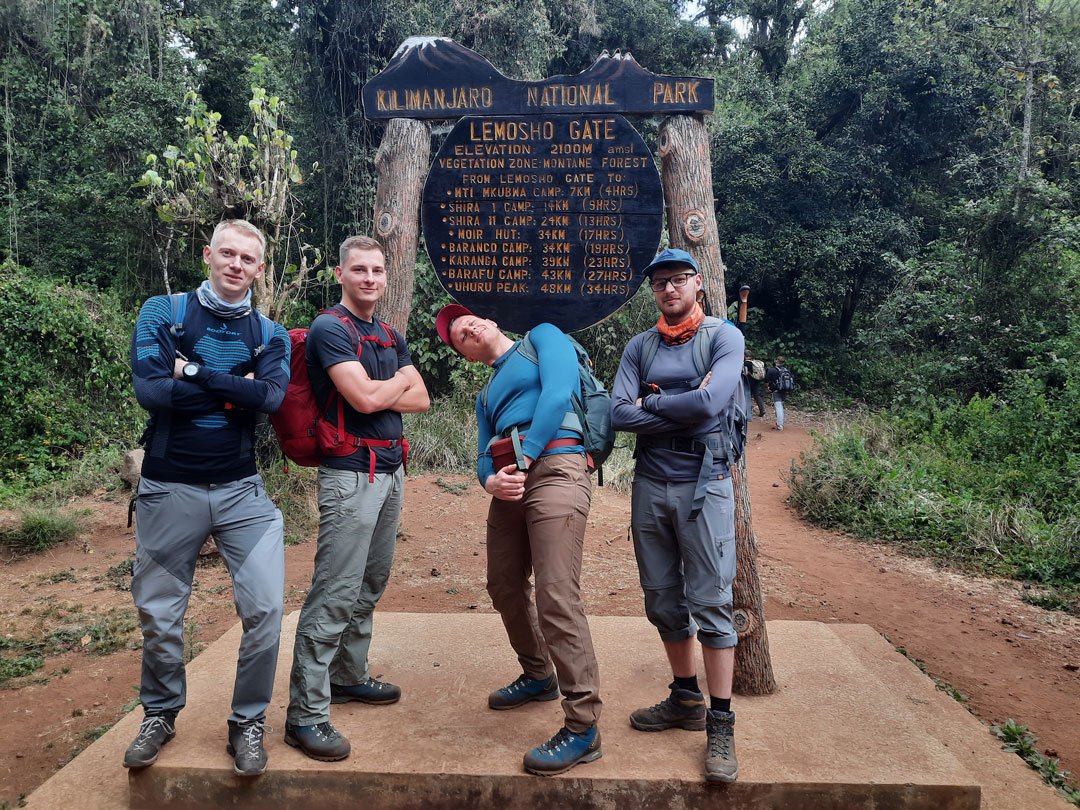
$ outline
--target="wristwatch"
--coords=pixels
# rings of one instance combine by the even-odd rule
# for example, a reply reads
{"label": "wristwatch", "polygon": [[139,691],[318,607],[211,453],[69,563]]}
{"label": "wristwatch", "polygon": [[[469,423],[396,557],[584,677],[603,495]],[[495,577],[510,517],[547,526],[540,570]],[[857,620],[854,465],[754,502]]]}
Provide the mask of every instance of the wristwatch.
{"label": "wristwatch", "polygon": [[192,379],[197,375],[200,369],[199,363],[191,362],[186,362],[182,368],[182,373],[185,378]]}

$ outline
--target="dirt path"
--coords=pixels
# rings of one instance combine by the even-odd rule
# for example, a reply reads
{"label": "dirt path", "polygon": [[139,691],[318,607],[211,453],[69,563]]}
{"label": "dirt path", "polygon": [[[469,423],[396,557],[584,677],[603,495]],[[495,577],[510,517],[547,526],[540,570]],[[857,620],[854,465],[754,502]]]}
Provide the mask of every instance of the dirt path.
{"label": "dirt path", "polygon": [[[1016,585],[947,574],[924,562],[904,558],[887,547],[860,543],[801,524],[784,501],[788,493],[780,475],[811,440],[798,415],[782,434],[754,422],[750,445],[750,477],[768,618],[868,623],[968,697],[969,708],[988,723],[1015,717],[1039,735],[1041,746],[1075,772],[1080,770],[1080,628],[1079,620],[1023,604]],[[123,629],[133,614],[125,577],[108,571],[129,558],[135,542],[126,525],[126,500],[102,496],[89,502],[92,529],[78,541],[30,559],[6,562],[0,576],[0,638],[46,637],[60,626],[93,634],[74,635],[73,650],[47,656],[44,667],[0,690],[0,808],[34,789],[135,701],[139,664],[136,633]],[[470,476],[418,476],[410,480],[395,571],[380,609],[441,612],[491,611],[483,583],[484,554],[482,532],[487,499]],[[627,531],[628,496],[597,488],[588,532],[584,582],[588,611],[597,615],[641,615],[641,597]],[[188,616],[192,640],[197,646],[215,640],[235,622],[227,576],[219,561],[199,567]],[[287,610],[298,610],[311,577],[314,542],[287,549]],[[104,637],[126,648],[102,656],[86,652],[98,644],[102,615],[111,618]]]}

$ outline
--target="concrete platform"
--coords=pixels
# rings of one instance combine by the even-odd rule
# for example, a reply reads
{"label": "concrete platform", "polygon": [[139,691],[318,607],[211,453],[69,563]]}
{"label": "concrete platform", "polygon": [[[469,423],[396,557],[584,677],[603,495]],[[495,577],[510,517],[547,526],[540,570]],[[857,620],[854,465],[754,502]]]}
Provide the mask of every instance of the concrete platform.
{"label": "concrete platform", "polygon": [[154,766],[127,777],[119,762],[141,719],[134,712],[31,796],[30,808],[180,808],[228,807],[335,810],[339,808],[620,808],[867,808],[957,810],[1014,810],[1069,807],[1014,755],[1003,753],[986,729],[867,626],[793,622],[769,622],[773,660],[781,692],[766,698],[735,698],[740,781],[728,786],[707,786],[702,780],[703,733],[678,731],[650,734],[633,731],[625,719],[631,710],[662,698],[668,676],[654,631],[642,618],[594,617],[590,620],[601,667],[603,759],[552,778],[529,777],[521,769],[522,754],[562,725],[558,702],[531,705],[506,713],[486,709],[489,689],[511,681],[519,672],[496,615],[384,614],[377,616],[373,673],[403,686],[402,702],[385,708],[350,704],[333,706],[333,721],[353,742],[353,756],[341,763],[316,763],[281,742],[295,614],[287,617],[268,737],[270,772],[253,781],[235,778],[225,748],[225,728],[239,626],[205,651],[189,669],[189,702],[178,723],[178,735]]}

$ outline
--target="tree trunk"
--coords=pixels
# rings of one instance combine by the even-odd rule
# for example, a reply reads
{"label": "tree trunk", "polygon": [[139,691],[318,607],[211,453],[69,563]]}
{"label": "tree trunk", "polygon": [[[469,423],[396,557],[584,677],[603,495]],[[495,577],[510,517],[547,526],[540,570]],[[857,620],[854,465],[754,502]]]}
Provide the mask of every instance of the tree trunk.
{"label": "tree trunk", "polygon": [[[724,268],[720,253],[712,190],[710,147],[706,128],[701,117],[681,115],[668,118],[661,127],[658,140],[671,246],[689,251],[701,267],[705,291],[715,314],[723,318],[726,311]],[[759,695],[775,692],[776,685],[771,666],[757,563],[757,549],[752,520],[744,459],[732,470],[735,500],[737,573],[733,588],[733,608],[739,644],[736,650],[734,690],[740,694]]]}
{"label": "tree trunk", "polygon": [[418,241],[421,197],[430,157],[430,130],[427,123],[411,119],[393,119],[388,124],[375,160],[378,177],[374,213],[374,235],[383,245],[386,259],[387,279],[386,294],[379,308],[379,316],[402,334],[406,335],[413,293],[415,264]]}
{"label": "tree trunk", "polygon": [[736,527],[736,552],[737,570],[733,588],[733,624],[739,636],[736,654],[733,692],[745,695],[762,695],[774,693],[777,688],[771,663],[757,561],[757,545],[752,523],[752,514],[745,454],[732,470],[732,479],[735,496]]}

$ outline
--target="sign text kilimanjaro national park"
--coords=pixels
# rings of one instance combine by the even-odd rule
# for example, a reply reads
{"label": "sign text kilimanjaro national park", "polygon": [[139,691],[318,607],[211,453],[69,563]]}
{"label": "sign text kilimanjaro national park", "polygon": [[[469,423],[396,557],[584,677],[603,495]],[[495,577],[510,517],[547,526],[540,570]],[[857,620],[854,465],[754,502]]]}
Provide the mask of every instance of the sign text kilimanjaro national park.
{"label": "sign text kilimanjaro national park", "polygon": [[640,135],[623,115],[712,111],[713,80],[652,75],[627,55],[603,56],[580,75],[526,83],[506,78],[478,54],[446,39],[424,39],[407,41],[383,71],[363,88],[365,111],[368,118],[459,118],[430,167],[422,199],[422,227],[428,254],[443,286],[455,300],[512,331],[523,332],[545,320],[571,332],[592,325],[621,307],[641,285],[642,271],[656,252],[663,225],[663,191],[654,159]]}

